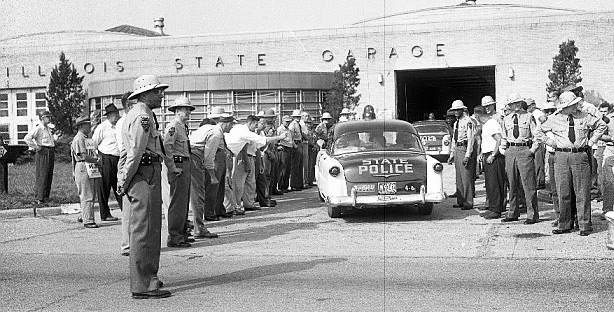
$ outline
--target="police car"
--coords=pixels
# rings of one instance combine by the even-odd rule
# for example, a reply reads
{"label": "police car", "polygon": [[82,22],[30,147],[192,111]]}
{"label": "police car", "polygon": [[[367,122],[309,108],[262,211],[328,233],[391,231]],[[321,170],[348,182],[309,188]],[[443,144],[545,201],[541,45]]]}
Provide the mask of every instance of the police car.
{"label": "police car", "polygon": [[445,199],[443,189],[442,164],[427,154],[424,149],[418,133],[410,123],[399,120],[374,120],[364,121],[360,120],[340,123],[335,126],[332,142],[327,149],[320,152],[316,162],[316,170],[319,198],[326,202],[328,207],[328,215],[332,218],[339,218],[342,214],[354,209],[373,208],[395,205],[410,207],[417,206],[420,214],[426,215],[431,214],[434,203],[439,203]]}
{"label": "police car", "polygon": [[414,128],[418,131],[419,135],[427,154],[431,155],[440,160],[445,160],[449,157],[451,149],[451,132],[445,121],[441,120],[429,120],[427,121],[419,121],[413,123]]}

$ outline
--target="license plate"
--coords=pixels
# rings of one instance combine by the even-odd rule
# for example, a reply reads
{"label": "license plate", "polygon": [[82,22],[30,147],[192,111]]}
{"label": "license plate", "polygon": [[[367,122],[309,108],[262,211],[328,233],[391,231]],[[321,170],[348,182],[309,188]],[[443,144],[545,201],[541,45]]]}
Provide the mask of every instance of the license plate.
{"label": "license plate", "polygon": [[397,190],[396,186],[396,182],[379,182],[378,185],[378,194],[383,195],[387,195],[396,194]]}
{"label": "license plate", "polygon": [[378,195],[378,201],[389,201],[398,199],[399,198],[395,195]]}
{"label": "license plate", "polygon": [[365,193],[366,192],[374,192],[375,190],[375,184],[360,184],[355,186],[356,191],[359,192]]}
{"label": "license plate", "polygon": [[434,136],[421,136],[421,139],[423,143],[426,142],[436,141],[438,139]]}
{"label": "license plate", "polygon": [[440,149],[440,147],[438,146],[428,146],[427,149],[429,151],[439,151]]}

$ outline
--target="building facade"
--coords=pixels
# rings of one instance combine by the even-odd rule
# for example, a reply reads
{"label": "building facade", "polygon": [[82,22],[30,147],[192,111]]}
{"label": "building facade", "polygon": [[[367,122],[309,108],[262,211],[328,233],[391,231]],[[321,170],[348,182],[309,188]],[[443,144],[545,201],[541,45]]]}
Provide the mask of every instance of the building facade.
{"label": "building facade", "polygon": [[[131,90],[134,79],[142,74],[156,74],[169,86],[161,111],[180,95],[188,96],[197,107],[190,126],[194,129],[215,105],[233,110],[240,119],[272,106],[280,117],[298,108],[309,111],[317,120],[321,113],[321,106],[332,84],[332,73],[349,57],[355,57],[361,80],[358,90],[361,100],[356,110],[360,112],[367,103],[374,107],[379,118],[398,118],[410,121],[421,120],[431,111],[441,119],[453,100],[462,99],[469,108],[478,105],[481,97],[487,94],[503,100],[509,92],[517,92],[540,103],[545,101],[548,70],[562,42],[573,39],[578,47],[584,90],[611,102],[614,92],[607,75],[614,71],[614,45],[610,44],[610,35],[614,30],[614,13],[512,5],[464,4],[400,13],[337,28],[308,30],[214,35],[158,36],[151,37],[114,31],[83,31],[34,34],[0,40],[0,134],[12,144],[18,143],[37,122],[36,112],[46,107],[45,94],[51,68],[57,64],[61,50],[85,78],[84,83],[90,97],[85,109],[92,111],[113,102],[120,107],[121,94]],[[169,120],[169,114],[162,114],[164,122]]]}

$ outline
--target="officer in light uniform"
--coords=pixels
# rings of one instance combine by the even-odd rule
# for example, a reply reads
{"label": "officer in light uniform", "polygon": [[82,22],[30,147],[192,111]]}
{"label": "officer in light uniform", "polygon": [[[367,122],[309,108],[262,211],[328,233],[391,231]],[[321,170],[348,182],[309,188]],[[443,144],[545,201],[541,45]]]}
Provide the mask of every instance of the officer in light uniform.
{"label": "officer in light uniform", "polygon": [[527,218],[524,223],[527,224],[535,224],[539,219],[534,158],[535,151],[538,149],[538,142],[534,138],[534,132],[537,126],[534,117],[529,113],[521,109],[522,103],[526,103],[524,99],[517,93],[512,93],[508,95],[507,104],[512,112],[504,117],[502,133],[503,141],[502,145],[507,146],[505,154],[506,162],[506,170],[510,191],[510,205],[507,217],[501,220],[503,222],[517,221],[520,214],[519,206],[522,201],[520,187],[524,192],[527,207]]}
{"label": "officer in light uniform", "polygon": [[175,118],[168,124],[165,130],[164,143],[166,154],[170,160],[167,164],[168,170],[168,181],[170,185],[170,202],[167,216],[168,220],[168,233],[167,246],[181,248],[190,247],[190,243],[186,242],[187,236],[187,221],[189,205],[191,178],[190,144],[188,134],[189,131],[187,123],[191,113],[195,108],[187,97],[182,96],[176,99],[173,104],[167,109],[175,114]]}
{"label": "officer in light uniform", "polygon": [[461,100],[455,100],[449,110],[453,111],[457,120],[454,124],[453,131],[453,139],[452,150],[448,162],[450,165],[454,161],[456,172],[456,184],[457,204],[452,206],[464,210],[473,209],[473,196],[475,189],[475,177],[477,161],[477,148],[474,147],[474,135],[476,127],[475,121],[469,116],[467,108]]}
{"label": "officer in light uniform", "polygon": [[[590,159],[588,153],[591,147],[602,135],[608,127],[602,119],[581,110],[581,99],[571,92],[565,92],[560,95],[557,113],[553,114],[537,129],[536,138],[555,149],[555,157],[554,166],[560,210],[558,229],[552,230],[553,234],[569,233],[573,229],[574,219],[571,210],[571,193],[575,191],[576,199],[577,215],[581,236],[587,236],[592,229],[590,225],[590,217],[591,213],[590,200]],[[548,137],[548,133],[552,133],[554,137]],[[593,135],[588,137],[591,130]]]}
{"label": "officer in light uniform", "polygon": [[606,220],[605,216],[607,212],[613,211],[614,203],[614,125],[614,115],[609,104],[605,103],[600,105],[600,109],[606,117],[602,119],[607,123],[608,129],[599,142],[602,143],[602,155],[601,160],[602,160],[600,173],[603,201],[602,213],[600,217],[601,220]]}
{"label": "officer in light uniform", "polygon": [[[560,213],[559,206],[559,201],[556,188],[556,180],[554,172],[554,159],[555,151],[553,147],[544,144],[547,153],[548,165],[548,174],[551,198],[556,216],[556,220],[554,221],[553,226],[558,226],[558,218]],[[549,96],[548,100],[541,108],[546,118],[544,121],[551,115],[556,111],[556,107],[555,102],[559,96],[553,97]],[[547,134],[552,138],[554,138],[553,133]]]}
{"label": "officer in light uniform", "polygon": [[134,90],[128,99],[137,99],[138,101],[127,115],[122,127],[123,136],[122,141],[124,148],[120,156],[122,166],[119,170],[118,191],[120,195],[125,194],[131,208],[130,225],[130,289],[134,299],[144,299],[163,298],[172,295],[169,291],[159,289],[162,284],[157,278],[157,274],[159,267],[162,220],[161,197],[161,162],[165,154],[163,148],[161,135],[158,129],[158,123],[152,109],[160,107],[164,92],[168,85],[160,83],[157,77],[152,75],[145,75],[136,79],[134,83]]}
{"label": "officer in light uniform", "polygon": [[[536,178],[536,189],[545,189],[545,147],[543,143],[538,143],[538,148],[536,151],[534,160],[535,164]],[[527,106],[526,111],[533,115],[535,121],[537,126],[540,126],[542,122],[546,120],[545,114],[537,106],[534,99],[527,98],[526,101]]]}
{"label": "officer in light uniform", "polygon": [[304,145],[303,140],[304,136],[301,124],[300,123],[302,116],[300,110],[294,110],[291,116],[293,120],[290,124],[289,128],[292,135],[292,138],[296,146],[293,150],[293,152],[291,155],[290,165],[291,169],[290,182],[290,186],[292,191],[299,191],[304,188],[303,179],[303,162],[304,154],[303,156],[304,148],[303,150]]}
{"label": "officer in light uniform", "polygon": [[94,201],[96,186],[95,179],[89,177],[87,170],[87,163],[97,163],[101,160],[95,155],[94,144],[88,145],[86,142],[91,131],[90,119],[87,117],[81,117],[76,120],[75,125],[79,130],[73,139],[71,146],[71,156],[73,172],[73,177],[78,189],[82,214],[81,216],[84,223],[84,228],[98,228],[94,218]]}
{"label": "officer in light uniform", "polygon": [[35,161],[36,173],[35,192],[36,204],[43,204],[49,200],[51,185],[52,185],[54,168],[55,155],[54,153],[56,137],[52,133],[50,125],[52,114],[48,111],[44,111],[39,114],[41,122],[26,135],[24,139],[30,150],[36,152]]}

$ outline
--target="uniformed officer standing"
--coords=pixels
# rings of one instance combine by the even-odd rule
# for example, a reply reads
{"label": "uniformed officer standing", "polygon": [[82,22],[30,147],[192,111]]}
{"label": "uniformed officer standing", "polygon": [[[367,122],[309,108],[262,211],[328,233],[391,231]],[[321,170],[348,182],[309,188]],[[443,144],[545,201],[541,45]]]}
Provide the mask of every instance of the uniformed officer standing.
{"label": "uniformed officer standing", "polygon": [[455,100],[449,110],[453,111],[457,120],[454,125],[452,151],[448,160],[449,165],[454,161],[456,173],[456,184],[457,204],[452,206],[464,210],[473,209],[473,196],[475,189],[475,177],[477,161],[477,148],[474,147],[474,132],[476,128],[475,122],[468,114],[467,108],[461,100]]}
{"label": "uniformed officer standing", "polygon": [[278,183],[278,187],[281,192],[287,192],[288,190],[291,173],[291,165],[290,163],[293,150],[296,149],[296,145],[293,140],[291,132],[289,128],[292,119],[289,115],[285,115],[282,119],[282,124],[278,127],[277,131],[277,135],[284,135],[285,139],[279,141],[278,150],[278,158],[280,162],[280,174]]}
{"label": "uniformed officer standing", "polygon": [[44,111],[39,114],[41,123],[32,129],[24,138],[24,140],[31,150],[36,152],[35,161],[36,172],[35,193],[36,204],[43,204],[49,200],[50,193],[53,177],[55,155],[54,151],[55,147],[55,138],[49,126],[51,121],[51,113],[48,111]]}
{"label": "uniformed officer standing", "polygon": [[328,145],[332,143],[333,133],[333,129],[334,129],[332,121],[332,117],[329,112],[324,112],[321,117],[321,122],[315,127],[314,133],[316,140],[321,143],[321,147],[325,149]]}
{"label": "uniformed officer standing", "polygon": [[[571,209],[571,192],[575,191],[576,199],[577,215],[581,236],[587,236],[592,229],[590,225],[591,210],[590,205],[590,188],[591,184],[590,169],[590,161],[588,151],[607,129],[605,122],[598,117],[581,110],[581,99],[571,92],[564,92],[559,96],[558,112],[550,116],[537,130],[536,135],[538,139],[555,149],[555,157],[554,166],[559,202],[560,213],[558,225],[558,229],[552,230],[553,234],[569,233],[573,229],[574,221]],[[552,133],[554,138],[548,137],[548,133]],[[589,131],[593,131],[589,138]]]}
{"label": "uniformed officer standing", "polygon": [[168,220],[168,233],[167,246],[181,248],[190,247],[190,243],[186,242],[187,231],[187,221],[190,195],[191,175],[190,146],[187,123],[191,113],[195,108],[187,97],[182,96],[176,99],[173,104],[167,109],[175,114],[175,118],[167,125],[164,138],[164,145],[166,154],[170,161],[167,162],[168,172],[168,179],[170,186],[170,202],[167,215]]}
{"label": "uniformed officer standing", "polygon": [[529,113],[521,109],[521,105],[526,101],[517,93],[509,93],[508,98],[507,105],[512,112],[504,117],[502,133],[503,141],[503,146],[507,146],[505,153],[505,165],[510,191],[510,205],[508,215],[500,221],[505,222],[518,221],[520,213],[520,204],[522,201],[520,187],[523,191],[527,206],[527,218],[523,224],[535,224],[539,219],[535,169],[534,154],[538,147],[538,142],[534,138],[534,132],[537,126],[534,117]]}
{"label": "uniformed officer standing", "polygon": [[164,155],[161,135],[158,129],[158,121],[151,110],[160,107],[164,92],[168,85],[160,83],[157,77],[152,75],[145,75],[136,79],[134,83],[134,90],[129,99],[137,99],[138,101],[127,115],[122,127],[123,136],[122,141],[124,149],[119,158],[125,158],[119,171],[118,192],[122,196],[124,192],[131,208],[130,225],[130,288],[134,299],[148,299],[169,297],[171,293],[165,290],[160,290],[161,283],[157,278],[157,273],[159,268],[162,213],[161,204],[161,161]]}
{"label": "uniformed officer standing", "polygon": [[289,129],[291,133],[294,142],[296,146],[292,151],[290,162],[291,173],[290,178],[290,183],[291,191],[299,191],[304,188],[303,179],[303,160],[304,156],[303,154],[304,150],[303,137],[304,136],[300,122],[302,116],[300,110],[294,110],[291,116],[293,120],[290,124]]}
{"label": "uniformed officer standing", "polygon": [[98,228],[94,218],[94,200],[96,188],[95,179],[89,177],[87,170],[88,164],[99,164],[100,158],[95,155],[94,144],[87,144],[86,142],[91,131],[90,119],[86,116],[78,118],[75,122],[75,126],[78,128],[78,132],[73,139],[71,146],[71,157],[73,176],[75,182],[78,190],[80,201],[80,206],[82,211],[81,220],[83,220],[85,228]]}

